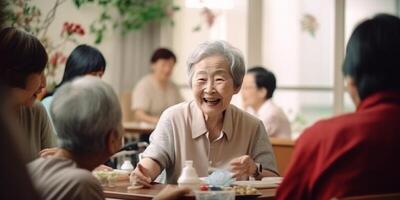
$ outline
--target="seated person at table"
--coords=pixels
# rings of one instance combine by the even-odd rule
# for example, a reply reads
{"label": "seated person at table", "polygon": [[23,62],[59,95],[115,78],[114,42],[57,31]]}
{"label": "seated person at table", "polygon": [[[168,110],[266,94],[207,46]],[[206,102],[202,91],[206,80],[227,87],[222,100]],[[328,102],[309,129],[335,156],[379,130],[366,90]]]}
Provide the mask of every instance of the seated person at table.
{"label": "seated person at table", "polygon": [[198,46],[188,60],[188,73],[189,81],[195,100],[173,106],[164,111],[156,128],[151,137],[151,142],[143,154],[143,159],[139,162],[138,166],[131,175],[132,179],[146,186],[158,176],[162,169],[166,169],[167,183],[176,183],[185,160],[193,160],[193,165],[200,177],[208,176],[209,169],[216,168],[230,170],[237,179],[245,179],[252,176],[258,179],[268,176],[277,176],[275,159],[269,139],[262,122],[253,116],[230,104],[232,96],[239,92],[245,72],[245,66],[243,57],[239,50],[222,41],[206,42]]}
{"label": "seated person at table", "polygon": [[[15,130],[16,125],[10,121],[9,112],[9,106],[6,98],[0,98],[0,156],[2,160],[2,169],[0,172],[0,183],[1,187],[0,194],[0,199],[26,200],[27,199],[33,200],[40,199],[38,194],[34,189],[31,181],[25,166],[25,161],[23,155],[22,147],[24,147],[22,134]],[[5,11],[6,1],[0,0],[0,29],[2,29],[4,24],[6,13]],[[0,79],[0,96],[5,97],[9,95],[9,89],[3,79]],[[4,60],[1,56],[0,63],[0,71],[5,65]]]}
{"label": "seated person at table", "polygon": [[[106,62],[104,57],[101,52],[97,49],[91,46],[87,45],[80,45],[75,48],[67,59],[64,71],[63,77],[60,83],[57,85],[55,90],[65,83],[72,80],[77,77],[87,75],[97,76],[101,78],[103,75],[106,68]],[[53,94],[49,94],[47,97],[42,100],[42,102],[48,112],[53,98]]]}
{"label": "seated person at table", "polygon": [[28,159],[30,161],[38,157],[41,150],[55,146],[54,132],[47,114],[43,106],[40,102],[36,102],[36,97],[45,87],[45,83],[44,70],[48,60],[47,54],[45,49],[38,39],[28,33],[12,28],[5,28],[0,31],[0,53],[1,57],[0,76],[1,83],[7,87],[8,95],[1,97],[7,99],[10,105],[7,112],[10,113],[10,118],[18,124],[21,129],[24,138],[27,142],[27,146],[23,149],[30,154]]}
{"label": "seated person at table", "polygon": [[142,78],[136,85],[132,94],[132,109],[134,112],[134,116],[135,120],[153,125],[157,123],[162,112],[167,108],[183,101],[183,99],[176,84],[170,80],[174,66],[176,62],[176,57],[173,52],[168,49],[162,48],[158,48],[153,54],[150,61],[151,65],[152,73]]}
{"label": "seated person at table", "polygon": [[291,138],[291,132],[290,123],[287,117],[281,108],[274,104],[272,100],[273,95],[276,87],[276,78],[272,72],[262,67],[254,67],[249,69],[243,80],[242,93],[244,108],[249,113],[254,115],[260,119],[263,123],[269,136],[279,138]]}
{"label": "seated person at table", "polygon": [[116,152],[121,148],[122,128],[122,116],[118,98],[110,86],[96,77],[90,77],[86,76],[67,83],[60,87],[55,94],[50,108],[50,112],[55,127],[57,131],[60,147],[52,156],[42,157],[35,160],[28,165],[32,179],[37,189],[44,199],[104,199],[102,189],[99,183],[94,176],[92,176],[91,170],[108,160],[110,156]]}
{"label": "seated person at table", "polygon": [[[0,156],[2,160],[0,174],[0,183],[1,187],[0,194],[0,199],[25,200],[27,199],[32,200],[40,199],[40,197],[34,188],[26,167],[26,162],[25,157],[27,153],[23,148],[26,144],[22,134],[18,131],[18,126],[10,120],[9,116],[7,100],[6,98],[0,98]],[[4,97],[9,94],[6,88],[0,81],[0,96]],[[0,66],[3,66],[2,59],[0,59]]]}
{"label": "seated person at table", "polygon": [[[120,106],[116,95],[109,85],[97,78],[93,77],[84,77],[65,84],[56,92],[50,109],[50,113],[57,129],[60,142],[60,148],[58,148],[54,155],[39,158],[29,164],[28,167],[35,186],[41,195],[43,199],[104,199],[103,192],[100,184],[90,171],[100,164],[105,162],[109,157],[121,148],[122,134],[122,127],[121,120],[122,116]],[[160,200],[170,200],[175,199],[190,191],[188,188],[172,188],[168,187],[154,198]]]}
{"label": "seated person at table", "polygon": [[334,197],[342,198],[348,196],[355,196],[372,194],[395,193],[400,193],[400,161],[399,157],[400,147],[400,81],[399,77],[400,71],[400,18],[391,15],[381,14],[365,21],[358,25],[352,34],[348,43],[343,69],[348,91],[357,107],[356,112],[320,121],[306,130],[297,141],[290,166],[284,179],[277,192],[277,199],[300,199],[319,200],[330,199]]}

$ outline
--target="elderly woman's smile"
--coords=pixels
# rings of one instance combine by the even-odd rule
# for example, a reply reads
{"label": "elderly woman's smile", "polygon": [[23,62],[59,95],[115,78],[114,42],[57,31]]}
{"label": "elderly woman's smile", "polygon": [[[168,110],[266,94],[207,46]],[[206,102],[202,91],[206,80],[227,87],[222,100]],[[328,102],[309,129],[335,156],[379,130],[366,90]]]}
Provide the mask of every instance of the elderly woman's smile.
{"label": "elderly woman's smile", "polygon": [[220,101],[220,99],[210,98],[203,98],[203,99],[208,105],[212,106],[218,104]]}
{"label": "elderly woman's smile", "polygon": [[192,82],[192,86],[193,92],[196,102],[205,115],[219,115],[229,106],[231,99],[234,94],[238,92],[238,89],[235,89],[229,67],[228,63],[224,57],[220,55],[214,55],[203,59],[199,62],[193,66],[194,72]]}

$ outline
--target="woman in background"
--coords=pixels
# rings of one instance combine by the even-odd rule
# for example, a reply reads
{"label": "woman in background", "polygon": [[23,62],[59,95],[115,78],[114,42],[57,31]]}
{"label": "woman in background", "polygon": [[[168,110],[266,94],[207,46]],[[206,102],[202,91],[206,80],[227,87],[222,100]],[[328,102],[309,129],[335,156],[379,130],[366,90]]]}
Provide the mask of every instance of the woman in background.
{"label": "woman in background", "polygon": [[[87,45],[78,45],[72,52],[68,58],[66,64],[63,77],[60,83],[56,87],[56,89],[65,83],[77,77],[87,75],[91,75],[95,76],[102,77],[106,68],[106,62],[104,57],[102,53],[97,49],[91,46]],[[53,98],[52,93],[50,95],[43,99],[42,102],[48,112]]]}
{"label": "woman in background", "polygon": [[137,121],[147,123],[153,125],[157,123],[162,112],[167,108],[183,101],[183,99],[176,84],[175,84],[170,80],[174,66],[176,63],[176,57],[173,52],[165,48],[158,48],[153,54],[150,61],[151,63],[152,73],[142,78],[135,87],[132,96],[132,109],[134,112],[134,116]]}

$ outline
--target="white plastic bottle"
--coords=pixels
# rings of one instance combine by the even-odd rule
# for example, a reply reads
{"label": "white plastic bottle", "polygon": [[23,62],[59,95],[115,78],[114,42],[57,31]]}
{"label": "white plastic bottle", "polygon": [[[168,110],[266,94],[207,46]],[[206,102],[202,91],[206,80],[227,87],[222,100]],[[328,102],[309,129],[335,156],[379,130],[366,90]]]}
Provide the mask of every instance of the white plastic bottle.
{"label": "white plastic bottle", "polygon": [[192,160],[188,160],[184,162],[184,168],[183,168],[180,176],[178,179],[178,186],[182,186],[191,188],[193,190],[199,190],[200,185],[201,181],[198,176],[198,175],[196,171],[193,167],[193,162]]}
{"label": "white plastic bottle", "polygon": [[125,160],[121,166],[121,170],[127,171],[128,172],[132,172],[134,168],[130,161],[131,160]]}

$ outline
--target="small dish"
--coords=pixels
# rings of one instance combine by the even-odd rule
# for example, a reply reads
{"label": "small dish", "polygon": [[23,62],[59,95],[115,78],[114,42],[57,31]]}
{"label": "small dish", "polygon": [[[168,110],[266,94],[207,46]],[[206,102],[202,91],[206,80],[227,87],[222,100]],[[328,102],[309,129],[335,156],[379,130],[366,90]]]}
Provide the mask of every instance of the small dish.
{"label": "small dish", "polygon": [[258,189],[267,188],[274,188],[278,187],[279,184],[275,183],[266,182],[262,181],[236,181],[232,184],[234,185],[243,186],[248,186],[253,187]]}

